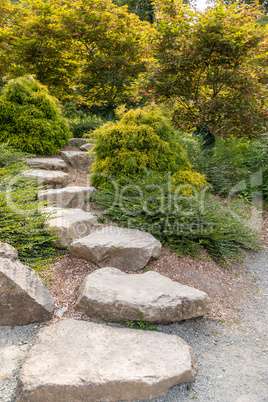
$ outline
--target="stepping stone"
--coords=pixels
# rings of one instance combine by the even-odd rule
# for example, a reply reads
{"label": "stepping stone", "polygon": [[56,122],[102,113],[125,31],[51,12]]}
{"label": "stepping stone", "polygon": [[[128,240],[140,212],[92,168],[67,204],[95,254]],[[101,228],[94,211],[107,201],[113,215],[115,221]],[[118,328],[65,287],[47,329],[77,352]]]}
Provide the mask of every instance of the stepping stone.
{"label": "stepping stone", "polygon": [[50,171],[43,169],[37,169],[39,170],[35,170],[24,172],[24,176],[30,178],[32,178],[36,180],[36,184],[37,186],[41,186],[46,185],[52,187],[52,188],[61,187],[61,188],[67,186],[67,185],[69,181],[69,176],[67,173],[60,171]]}
{"label": "stepping stone", "polygon": [[210,300],[207,294],[194,288],[173,281],[155,272],[151,271],[137,275],[130,275],[115,268],[107,267],[96,271],[86,277],[79,290],[75,309],[88,315],[109,322],[118,322],[126,320],[140,320],[140,313],[143,313],[143,319],[151,323],[165,323],[176,322],[205,315],[210,309]]}
{"label": "stepping stone", "polygon": [[17,250],[8,244],[6,243],[2,243],[0,240],[0,258],[3,258],[13,260],[11,261],[18,259],[18,254]]}
{"label": "stepping stone", "polygon": [[115,328],[90,322],[68,319],[40,330],[35,343],[30,351],[27,359],[20,372],[17,393],[17,402],[65,402],[114,401],[142,399],[146,400],[154,398],[163,394],[171,387],[175,385],[194,381],[197,369],[197,359],[191,347],[177,335],[168,335],[156,332],[136,330],[125,328]]}
{"label": "stepping stone", "polygon": [[85,144],[80,147],[81,152],[82,151],[85,151],[86,152],[90,150],[94,147],[95,144],[93,143],[87,143]]}
{"label": "stepping stone", "polygon": [[0,243],[0,326],[18,326],[25,325],[36,322],[42,322],[51,319],[54,309],[55,300],[39,278],[35,271],[24,265],[17,259],[17,251],[12,247],[8,245]]}
{"label": "stepping stone", "polygon": [[81,138],[73,138],[69,139],[69,144],[70,146],[74,146],[79,147],[87,143],[88,141],[87,139]]}
{"label": "stepping stone", "polygon": [[96,231],[89,235],[73,242],[69,248],[70,253],[74,256],[84,258],[95,263],[100,267],[113,267],[128,271],[136,271],[146,266],[151,258],[158,258],[161,253],[161,243],[154,238],[151,234],[143,232],[139,230],[109,226]]}
{"label": "stepping stone", "polygon": [[89,212],[85,212],[80,209],[73,209],[47,208],[43,211],[53,214],[52,218],[45,222],[45,226],[48,228],[50,233],[59,237],[55,242],[58,246],[62,247],[67,248],[70,243],[75,239],[88,235],[92,230],[98,223],[98,218]]}
{"label": "stepping stone", "polygon": [[48,170],[57,170],[66,171],[68,170],[68,166],[67,165],[62,159],[54,158],[33,158],[27,160],[27,164],[30,166],[36,167]]}
{"label": "stepping stone", "polygon": [[71,186],[61,189],[55,189],[40,191],[38,195],[39,200],[43,201],[47,201],[52,204],[59,207],[75,208],[81,206],[90,199],[90,195],[97,190],[93,187],[88,187]]}
{"label": "stepping stone", "polygon": [[93,162],[94,158],[93,157],[89,157],[85,152],[77,151],[62,151],[61,150],[60,155],[66,163],[72,167],[82,171],[87,172],[89,171],[89,168]]}

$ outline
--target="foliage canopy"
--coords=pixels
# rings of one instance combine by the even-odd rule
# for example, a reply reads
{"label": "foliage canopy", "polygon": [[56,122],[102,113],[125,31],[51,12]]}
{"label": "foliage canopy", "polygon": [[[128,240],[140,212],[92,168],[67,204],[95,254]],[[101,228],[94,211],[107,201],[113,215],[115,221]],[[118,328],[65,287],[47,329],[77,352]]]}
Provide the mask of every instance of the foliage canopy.
{"label": "foliage canopy", "polygon": [[152,68],[149,83],[149,87],[156,98],[164,99],[174,108],[174,119],[181,129],[206,129],[213,134],[224,135],[249,136],[253,137],[265,131],[267,124],[268,78],[265,68],[268,51],[267,30],[259,25],[256,20],[261,14],[259,6],[239,5],[237,2],[229,6],[219,3],[214,7],[196,15],[180,1],[174,2],[167,0],[155,1],[157,23],[156,24],[157,32],[154,42],[157,64]]}
{"label": "foliage canopy", "polygon": [[[60,0],[50,1],[28,0],[22,0],[13,6],[14,14],[11,25],[4,24],[2,31],[3,42],[7,44],[10,53],[5,53],[10,65],[6,63],[2,73],[12,78],[26,74],[34,74],[40,82],[48,86],[51,92],[61,99],[67,101],[71,98],[90,104],[101,104],[113,107],[120,102],[136,97],[137,80],[140,73],[146,71],[150,56],[150,49],[149,45],[152,28],[148,22],[141,21],[137,15],[127,12],[127,7],[118,7],[110,0],[68,0],[63,4]],[[8,8],[3,13],[8,16]]]}

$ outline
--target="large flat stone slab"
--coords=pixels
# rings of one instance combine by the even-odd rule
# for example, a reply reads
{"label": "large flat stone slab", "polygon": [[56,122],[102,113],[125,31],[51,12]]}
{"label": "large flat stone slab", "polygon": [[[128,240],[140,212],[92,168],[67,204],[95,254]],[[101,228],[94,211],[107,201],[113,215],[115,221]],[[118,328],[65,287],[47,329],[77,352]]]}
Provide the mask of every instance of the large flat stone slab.
{"label": "large flat stone slab", "polygon": [[192,349],[178,336],[154,332],[111,327],[84,321],[69,319],[43,329],[39,332],[37,340],[20,372],[17,394],[17,402],[67,402],[112,401],[142,399],[152,399],[162,394],[174,385],[193,381],[196,375],[197,361]]}
{"label": "large flat stone slab", "polygon": [[40,191],[38,195],[40,201],[47,201],[52,204],[59,207],[64,207],[68,208],[70,207],[75,208],[81,206],[90,199],[91,194],[97,190],[93,187],[85,187],[73,186],[69,186],[62,189],[55,189]]}
{"label": "large flat stone slab", "polygon": [[24,172],[24,176],[27,177],[35,179],[36,183],[37,186],[41,186],[45,185],[49,186],[53,188],[61,188],[67,186],[67,185],[69,181],[69,174],[61,171],[51,171],[43,169],[36,169],[30,171]]}
{"label": "large flat stone slab", "polygon": [[155,272],[151,271],[142,274],[130,275],[115,268],[107,267],[98,270],[87,276],[79,289],[78,298],[75,307],[76,310],[84,313],[91,317],[98,318],[105,321],[116,322],[127,320],[140,320],[140,313],[143,313],[143,319],[151,323],[170,323],[205,315],[210,310],[210,300],[207,294],[194,288],[173,281]]}
{"label": "large flat stone slab", "polygon": [[87,172],[89,171],[89,168],[93,162],[94,158],[93,157],[89,157],[85,152],[77,151],[62,151],[61,150],[60,155],[66,163],[72,167],[82,171]]}
{"label": "large flat stone slab", "polygon": [[139,230],[109,226],[96,231],[89,235],[73,242],[69,248],[70,253],[75,256],[84,258],[95,263],[101,267],[114,267],[126,271],[136,271],[146,266],[151,258],[158,258],[161,253],[161,243],[154,238],[151,234],[143,232]]}
{"label": "large flat stone slab", "polygon": [[[12,251],[12,247],[9,245],[9,255],[6,252],[8,246],[0,244],[0,254],[1,256],[5,253],[7,258],[0,257],[0,326],[17,326],[37,322],[42,322],[51,318],[53,313],[55,300],[34,271],[20,262],[16,257],[16,250]],[[1,249],[5,249],[2,253]]]}
{"label": "large flat stone slab", "polygon": [[62,247],[67,248],[70,243],[74,240],[87,235],[91,232],[98,222],[98,218],[90,212],[86,212],[80,209],[76,208],[65,209],[55,208],[47,208],[43,211],[53,214],[52,218],[45,222],[45,226],[48,228],[50,233],[59,237],[55,242],[58,246]]}
{"label": "large flat stone slab", "polygon": [[27,160],[27,164],[30,166],[39,168],[47,170],[56,170],[65,171],[69,170],[67,165],[62,159],[58,158],[33,158]]}

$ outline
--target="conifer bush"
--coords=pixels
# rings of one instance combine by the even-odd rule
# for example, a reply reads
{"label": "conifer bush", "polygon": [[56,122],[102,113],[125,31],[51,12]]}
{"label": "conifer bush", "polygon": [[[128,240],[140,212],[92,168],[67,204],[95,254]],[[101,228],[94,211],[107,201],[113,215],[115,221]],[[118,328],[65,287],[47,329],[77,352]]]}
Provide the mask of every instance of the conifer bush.
{"label": "conifer bush", "polygon": [[94,186],[99,187],[106,183],[105,175],[111,177],[120,182],[120,177],[130,175],[138,177],[142,177],[147,171],[158,172],[169,172],[174,173],[182,171],[187,171],[191,172],[192,168],[185,151],[176,139],[175,131],[169,120],[169,115],[168,111],[155,105],[151,105],[146,107],[133,110],[125,111],[125,107],[118,108],[116,113],[119,120],[116,122],[108,122],[93,132],[96,139],[96,144],[92,151],[95,152],[96,158],[91,170],[92,174],[92,182]]}
{"label": "conifer bush", "polygon": [[33,76],[23,76],[8,82],[3,89],[0,98],[0,143],[4,143],[9,142],[9,144],[22,151],[42,155],[50,155],[59,152],[68,141],[71,135],[66,119],[62,116],[58,100],[54,97],[50,95],[46,87],[38,82]]}

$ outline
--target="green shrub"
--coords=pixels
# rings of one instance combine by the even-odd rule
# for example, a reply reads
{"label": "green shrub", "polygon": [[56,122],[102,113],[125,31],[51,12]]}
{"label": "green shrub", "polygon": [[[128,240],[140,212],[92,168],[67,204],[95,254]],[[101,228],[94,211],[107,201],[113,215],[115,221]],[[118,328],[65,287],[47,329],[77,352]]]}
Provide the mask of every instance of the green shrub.
{"label": "green shrub", "polygon": [[[180,143],[187,151],[188,156],[195,169],[200,173],[206,175],[208,181],[212,186],[213,192],[221,196],[225,196],[240,182],[244,181],[240,189],[237,193],[249,198],[256,189],[262,190],[265,200],[268,201],[268,136],[260,136],[256,139],[251,140],[243,138],[236,138],[224,139],[217,136],[215,147],[206,152],[201,152],[202,138],[195,137],[190,134],[182,133],[177,138]],[[252,178],[255,172],[261,172],[260,178],[261,182],[256,186]]]}
{"label": "green shrub", "polygon": [[87,134],[91,133],[92,131],[101,126],[104,122],[101,117],[100,117],[93,115],[84,115],[82,116],[77,118],[69,119],[68,121],[70,129],[74,138],[80,138]]}
{"label": "green shrub", "polygon": [[0,241],[9,243],[18,250],[20,259],[24,262],[31,264],[37,261],[43,261],[54,256],[59,254],[52,242],[53,237],[44,230],[43,225],[46,216],[40,213],[41,204],[38,202],[37,193],[37,188],[31,180],[24,177],[20,174],[26,167],[24,154],[9,147],[4,144],[0,144]]}
{"label": "green shrub", "polygon": [[121,178],[121,183],[119,187],[111,185],[104,187],[93,195],[98,205],[102,208],[104,217],[111,219],[123,226],[142,230],[151,233],[163,244],[170,246],[180,254],[195,254],[201,244],[216,260],[222,262],[238,257],[240,249],[259,249],[261,245],[261,239],[259,234],[249,226],[246,205],[240,200],[233,201],[228,205],[205,190],[199,191],[192,188],[193,194],[185,196],[184,191],[184,186],[174,188],[171,175],[166,174],[158,175],[150,173],[145,177],[137,179],[132,177]]}
{"label": "green shrub", "polygon": [[183,194],[188,195],[193,195],[196,191],[196,190],[200,191],[202,188],[207,186],[208,184],[205,175],[201,175],[201,174],[196,172],[187,170],[188,171],[180,171],[173,174],[172,178],[173,186],[176,190],[179,186]]}
{"label": "green shrub", "polygon": [[122,108],[117,110],[117,114],[119,118],[119,122],[110,122],[105,124],[94,132],[96,139],[96,144],[93,150],[97,156],[91,170],[92,174],[92,184],[98,187],[106,181],[99,175],[105,175],[112,176],[120,180],[120,176],[132,175],[143,176],[147,170],[157,172],[174,172],[182,170],[191,170],[191,165],[188,160],[186,153],[182,147],[176,140],[174,129],[170,123],[168,113],[164,110],[154,105],[125,112]]}
{"label": "green shrub", "polygon": [[62,116],[58,102],[56,98],[49,95],[48,89],[31,76],[25,76],[12,80],[10,80],[3,89],[0,98],[0,143],[8,142],[17,149],[27,152],[42,155],[50,155],[54,153],[58,153],[68,141],[70,133],[66,119]]}

